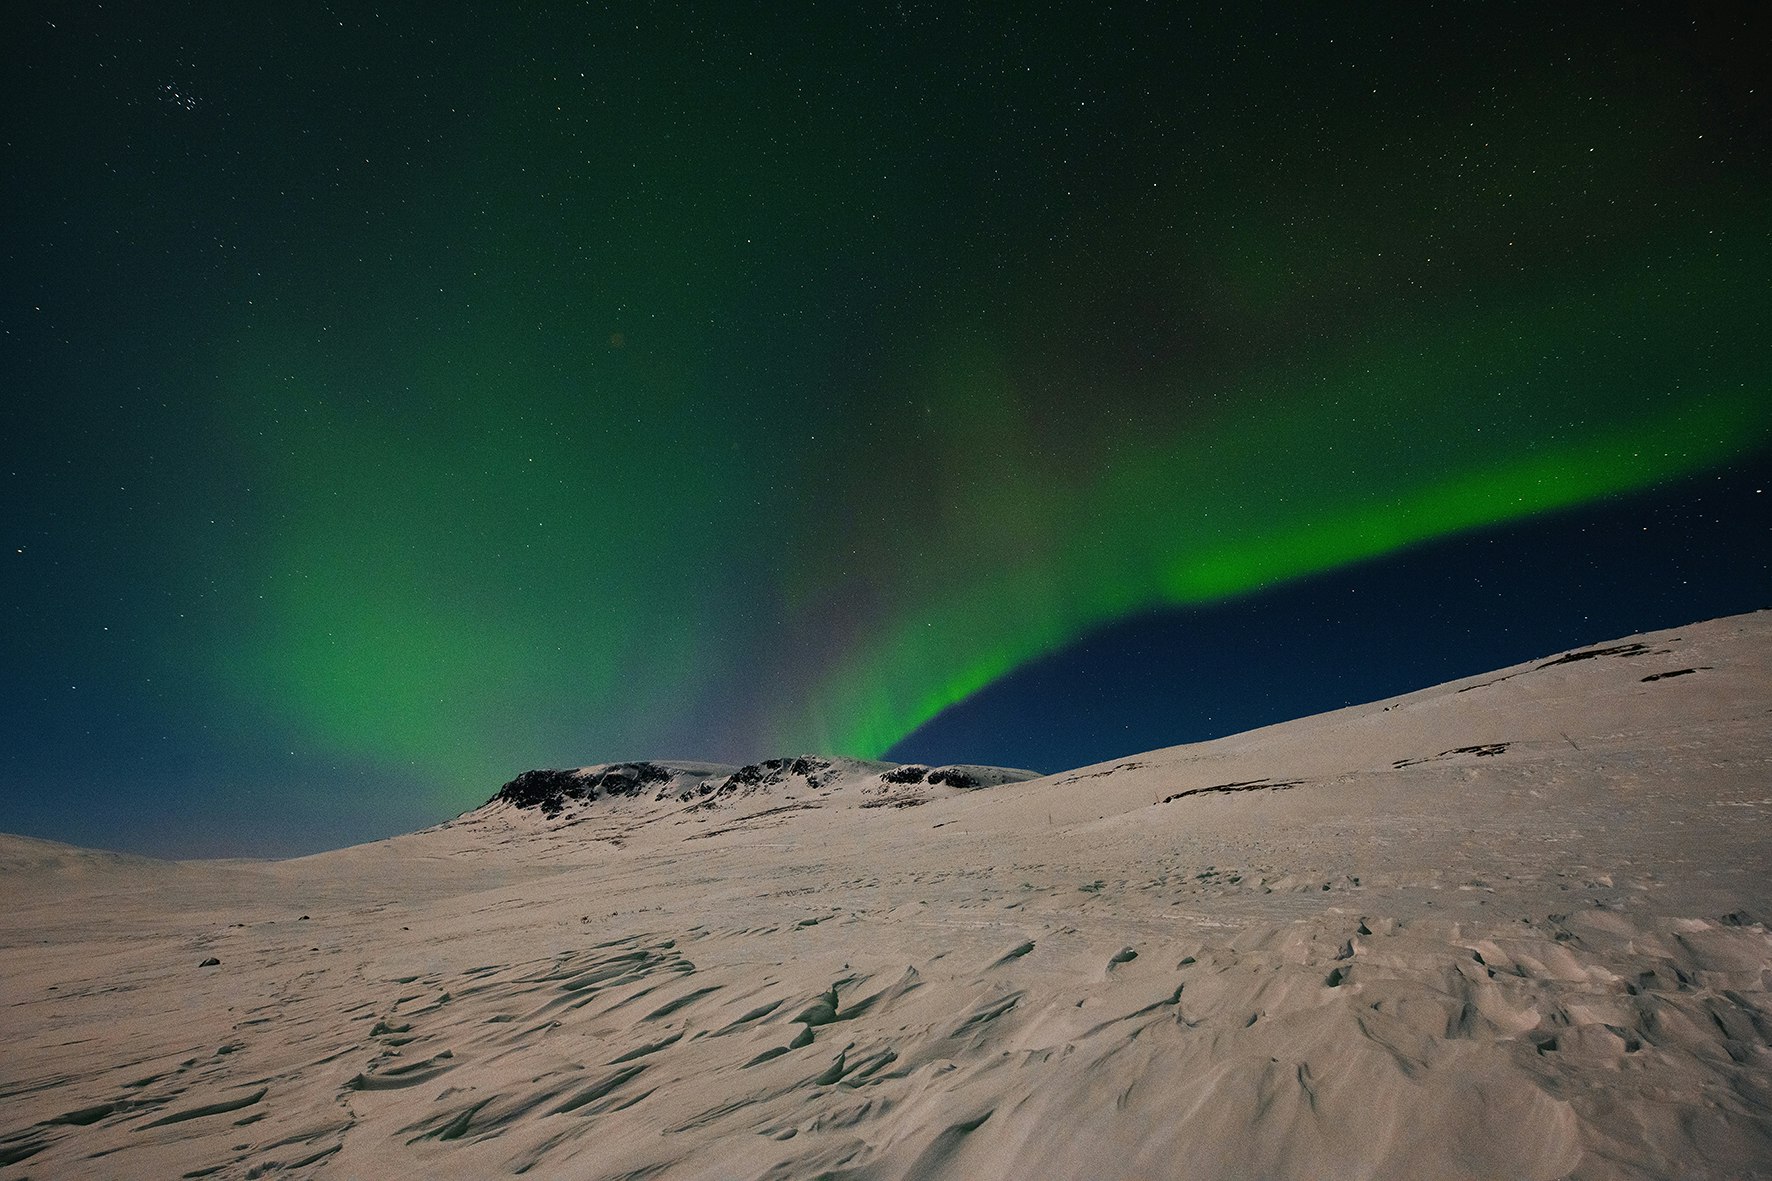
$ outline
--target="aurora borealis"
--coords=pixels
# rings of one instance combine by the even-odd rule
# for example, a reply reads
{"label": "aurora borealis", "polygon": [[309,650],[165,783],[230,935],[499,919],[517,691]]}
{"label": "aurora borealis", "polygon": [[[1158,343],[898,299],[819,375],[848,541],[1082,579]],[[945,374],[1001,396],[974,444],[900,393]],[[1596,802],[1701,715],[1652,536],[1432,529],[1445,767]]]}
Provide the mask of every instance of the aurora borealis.
{"label": "aurora borealis", "polygon": [[[1755,74],[1768,20],[1746,3],[1611,9],[1492,5],[1366,13],[1088,6],[1020,18],[952,5],[797,6],[766,16],[695,6],[524,6],[522,15],[446,5],[159,9],[33,4],[7,18],[4,371],[6,681],[1,830],[178,853],[306,850],[417,826],[478,803],[519,769],[648,756],[741,760],[795,752],[984,759],[917,745],[920,726],[982,698],[1049,718],[1041,758],[1127,754],[1068,714],[1061,685],[1023,702],[1002,688],[1107,628],[1146,627],[1170,694],[1210,696],[1215,668],[1165,637],[1186,613],[1292,595],[1312,576],[1385,579],[1386,563],[1425,560],[1481,577],[1484,562],[1555,569],[1600,518],[1705,519],[1675,592],[1645,554],[1584,555],[1592,617],[1637,630],[1772,604],[1772,512],[1755,490],[1772,442],[1772,217],[1766,89]],[[1491,641],[1465,633],[1443,641],[1486,669]],[[1428,665],[1389,653],[1395,692]],[[1517,629],[1555,608],[1520,596]]]}

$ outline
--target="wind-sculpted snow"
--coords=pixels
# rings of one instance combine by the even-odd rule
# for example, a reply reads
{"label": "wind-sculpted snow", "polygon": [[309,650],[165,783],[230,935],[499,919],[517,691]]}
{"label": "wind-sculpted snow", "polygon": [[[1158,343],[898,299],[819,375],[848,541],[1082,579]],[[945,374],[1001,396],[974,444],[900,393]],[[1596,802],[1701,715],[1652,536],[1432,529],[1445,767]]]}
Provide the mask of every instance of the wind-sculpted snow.
{"label": "wind-sculpted snow", "polygon": [[492,1177],[862,1179],[1377,1177],[1639,1179],[1772,1177],[1772,783],[1772,617],[1758,614],[1642,638],[1637,651],[1534,664],[1266,730],[983,790],[919,768],[796,757],[740,769],[664,762],[529,773],[483,808],[420,834],[286,863],[157,866],[33,842],[0,843],[1,1177]]}

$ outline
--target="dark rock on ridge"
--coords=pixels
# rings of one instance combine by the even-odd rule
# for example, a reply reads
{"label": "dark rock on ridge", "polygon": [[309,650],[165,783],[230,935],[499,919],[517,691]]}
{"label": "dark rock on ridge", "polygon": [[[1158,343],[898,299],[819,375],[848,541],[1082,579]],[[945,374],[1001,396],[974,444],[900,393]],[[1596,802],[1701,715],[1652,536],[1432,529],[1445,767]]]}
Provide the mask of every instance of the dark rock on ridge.
{"label": "dark rock on ridge", "polygon": [[790,759],[782,757],[744,766],[724,777],[708,779],[693,790],[680,793],[679,798],[686,801],[697,795],[715,799],[743,792],[748,793],[778,786],[793,778],[803,778],[809,788],[819,789],[840,776],[840,772],[832,761],[814,756],[800,756]]}
{"label": "dark rock on ridge", "polygon": [[1649,646],[1639,641],[1621,644],[1598,647],[1571,652],[1537,665],[1540,670],[1563,664],[1604,657],[1628,657],[1650,653]]}
{"label": "dark rock on ridge", "polygon": [[568,800],[595,800],[601,797],[636,797],[653,785],[669,782],[673,777],[671,769],[649,762],[619,764],[588,770],[541,769],[524,772],[503,786],[493,798],[524,808],[539,808],[547,817],[557,816]]}
{"label": "dark rock on ridge", "polygon": [[961,789],[971,789],[981,786],[981,781],[972,775],[953,767],[927,768],[921,765],[912,764],[899,767],[882,773],[880,777],[885,783],[906,784],[926,782],[932,785],[946,785]]}
{"label": "dark rock on ridge", "polygon": [[504,785],[494,798],[524,808],[540,808],[544,814],[551,817],[558,814],[567,800],[587,798],[589,790],[576,771],[541,769],[524,772]]}
{"label": "dark rock on ridge", "polygon": [[965,765],[928,766],[919,764],[899,765],[861,760],[803,755],[765,760],[737,768],[709,763],[629,762],[574,769],[541,769],[526,771],[502,786],[489,803],[503,802],[520,809],[535,810],[551,820],[562,816],[568,808],[604,799],[649,797],[652,802],[687,804],[692,811],[712,810],[757,795],[810,792],[823,797],[855,787],[871,801],[866,806],[908,807],[932,797],[925,793],[893,793],[893,789],[921,785],[966,790],[1036,778],[1033,771]]}

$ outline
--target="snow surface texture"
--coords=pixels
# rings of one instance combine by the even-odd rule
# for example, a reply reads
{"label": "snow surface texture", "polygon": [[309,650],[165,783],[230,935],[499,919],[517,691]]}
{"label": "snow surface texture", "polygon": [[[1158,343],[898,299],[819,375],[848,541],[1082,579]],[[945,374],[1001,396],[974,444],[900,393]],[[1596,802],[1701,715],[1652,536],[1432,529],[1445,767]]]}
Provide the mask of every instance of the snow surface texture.
{"label": "snow surface texture", "polygon": [[1606,644],[1383,702],[1046,778],[970,788],[843,760],[790,760],[743,770],[674,763],[580,769],[418,834],[289,862],[176,865],[0,838],[0,1178],[261,1176],[691,1178],[1732,1178],[1772,1176],[1772,614],[1762,613]]}

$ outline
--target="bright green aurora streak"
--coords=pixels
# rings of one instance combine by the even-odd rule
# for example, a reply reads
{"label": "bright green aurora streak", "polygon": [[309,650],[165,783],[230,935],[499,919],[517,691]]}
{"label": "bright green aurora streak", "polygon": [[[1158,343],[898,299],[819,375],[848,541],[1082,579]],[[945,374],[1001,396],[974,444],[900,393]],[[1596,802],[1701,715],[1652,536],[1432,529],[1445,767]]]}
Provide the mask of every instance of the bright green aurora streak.
{"label": "bright green aurora streak", "polygon": [[[1772,427],[1772,367],[1763,349],[1712,354],[1708,341],[1757,339],[1765,330],[1764,276],[1772,273],[1772,250],[1731,267],[1702,258],[1672,280],[1596,293],[1579,302],[1522,308],[1252,382],[1229,400],[1236,410],[1179,438],[1142,441],[1079,491],[1039,471],[1002,474],[1014,495],[994,500],[1026,520],[1061,522],[1051,547],[1022,563],[995,561],[971,568],[957,587],[941,586],[821,686],[822,725],[780,732],[780,749],[822,746],[874,758],[931,718],[1022,664],[1130,611],[1226,598],[1449,534],[1591,502],[1721,464],[1766,440]],[[990,544],[976,535],[947,538],[937,569],[955,569],[962,553]],[[969,531],[997,531],[1004,519],[983,514],[963,518]]]}

